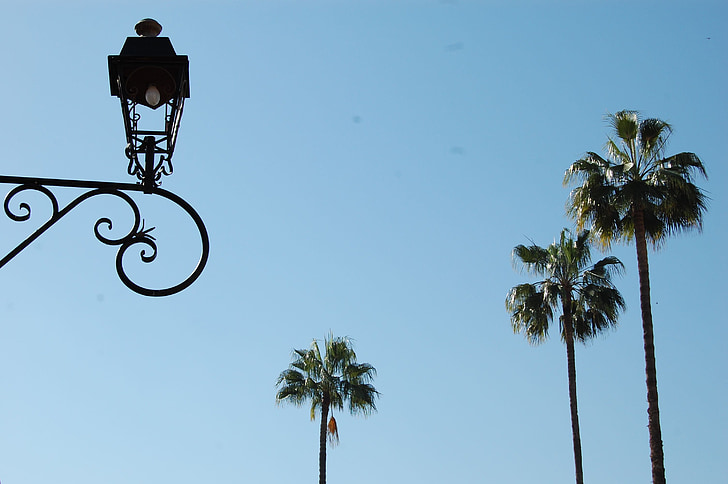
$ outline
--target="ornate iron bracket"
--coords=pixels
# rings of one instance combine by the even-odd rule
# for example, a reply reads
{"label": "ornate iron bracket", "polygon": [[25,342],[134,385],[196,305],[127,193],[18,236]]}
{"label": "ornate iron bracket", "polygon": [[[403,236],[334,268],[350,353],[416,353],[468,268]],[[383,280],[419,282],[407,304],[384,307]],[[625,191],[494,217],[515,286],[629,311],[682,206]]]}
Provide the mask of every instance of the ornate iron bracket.
{"label": "ornate iron bracket", "polygon": [[[46,231],[83,201],[98,195],[111,195],[123,200],[133,212],[134,220],[133,225],[126,235],[118,238],[108,238],[101,233],[102,225],[107,230],[112,230],[112,220],[106,217],[99,218],[94,225],[94,234],[99,241],[107,245],[119,247],[116,258],[116,270],[121,281],[134,292],[147,296],[161,297],[178,293],[192,284],[201,274],[207,262],[209,254],[209,239],[207,231],[201,218],[191,205],[180,197],[149,182],[139,184],[55,179],[8,176],[0,175],[0,183],[17,185],[6,194],[4,202],[4,212],[12,221],[21,222],[29,220],[31,216],[31,206],[23,201],[12,207],[14,198],[22,192],[33,191],[41,193],[47,197],[52,207],[52,213],[48,220],[0,260],[0,269]],[[123,259],[127,250],[138,243],[143,245],[140,255],[142,262],[151,263],[157,258],[157,247],[154,237],[149,234],[153,228],[145,228],[138,205],[127,192],[139,192],[156,194],[171,201],[181,208],[191,217],[198,229],[202,245],[201,256],[194,271],[183,281],[171,287],[159,289],[147,288],[137,284],[130,279],[124,270]],[[88,190],[74,199],[63,207],[59,206],[58,200],[49,187],[79,188]]]}

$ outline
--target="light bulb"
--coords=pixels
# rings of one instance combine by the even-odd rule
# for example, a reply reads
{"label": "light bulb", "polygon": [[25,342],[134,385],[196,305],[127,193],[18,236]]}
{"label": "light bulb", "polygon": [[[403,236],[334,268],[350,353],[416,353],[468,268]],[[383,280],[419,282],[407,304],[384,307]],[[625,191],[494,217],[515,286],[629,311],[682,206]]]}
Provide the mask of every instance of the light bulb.
{"label": "light bulb", "polygon": [[148,88],[145,93],[145,99],[151,107],[156,107],[160,103],[161,97],[159,90],[157,89],[155,85],[151,84]]}

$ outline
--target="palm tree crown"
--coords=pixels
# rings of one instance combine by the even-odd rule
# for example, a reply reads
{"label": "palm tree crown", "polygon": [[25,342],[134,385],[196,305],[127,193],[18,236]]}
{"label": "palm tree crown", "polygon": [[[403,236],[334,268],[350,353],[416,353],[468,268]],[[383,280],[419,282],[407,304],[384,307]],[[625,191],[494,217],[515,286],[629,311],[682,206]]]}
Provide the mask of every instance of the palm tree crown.
{"label": "palm tree crown", "polygon": [[624,308],[624,300],[611,281],[612,275],[621,271],[622,263],[615,257],[606,257],[590,267],[589,231],[584,231],[574,240],[568,230],[564,228],[558,241],[545,248],[535,245],[519,245],[513,249],[514,262],[521,264],[529,273],[545,278],[535,283],[520,284],[509,291],[506,301],[506,307],[510,314],[513,332],[524,333],[530,343],[539,344],[547,339],[549,327],[555,312],[562,311],[559,318],[561,335],[567,349],[567,365],[576,483],[583,484],[582,458],[577,405],[575,353],[574,341],[586,341],[610,327],[616,325],[619,312]]}
{"label": "palm tree crown", "polygon": [[[561,336],[565,339],[567,330],[572,331],[575,339],[584,342],[616,324],[619,312],[624,308],[623,298],[611,282],[612,276],[622,270],[623,264],[615,257],[607,257],[589,267],[591,258],[589,242],[590,232],[582,231],[574,241],[568,229],[563,229],[558,241],[546,248],[535,245],[519,245],[513,249],[514,261],[522,266],[531,274],[545,278],[533,284],[521,284],[511,289],[505,304],[511,315],[511,321],[514,332],[523,333],[532,344],[539,344],[548,337],[549,325],[560,303],[570,302],[570,308],[564,308],[559,319]],[[571,320],[571,326],[564,320],[567,313]]]}
{"label": "palm tree crown", "polygon": [[706,177],[704,165],[695,154],[686,152],[664,157],[665,147],[672,130],[670,124],[658,119],[641,119],[638,112],[625,110],[606,116],[618,140],[609,137],[606,145],[607,159],[592,151],[572,164],[565,174],[564,184],[577,183],[571,194],[567,207],[568,214],[574,218],[579,229],[590,228],[600,243],[607,247],[614,241],[629,241],[639,234],[637,215],[644,219],[644,237],[656,247],[668,236],[689,228],[702,229],[702,217],[706,207],[706,196],[693,182],[695,173]]}
{"label": "palm tree crown", "polygon": [[326,484],[326,449],[325,444],[327,434],[332,443],[338,441],[338,429],[336,421],[332,415],[327,424],[327,419],[330,409],[343,410],[346,403],[350,413],[367,415],[376,409],[375,401],[379,394],[370,382],[376,374],[376,369],[367,363],[358,363],[356,354],[348,338],[329,335],[324,342],[324,354],[321,353],[318,341],[314,340],[309,349],[295,349],[293,355],[293,359],[288,369],[283,371],[278,377],[276,399],[278,403],[289,402],[299,406],[310,400],[311,404],[311,420],[315,419],[317,409],[321,414],[319,460],[319,483]]}

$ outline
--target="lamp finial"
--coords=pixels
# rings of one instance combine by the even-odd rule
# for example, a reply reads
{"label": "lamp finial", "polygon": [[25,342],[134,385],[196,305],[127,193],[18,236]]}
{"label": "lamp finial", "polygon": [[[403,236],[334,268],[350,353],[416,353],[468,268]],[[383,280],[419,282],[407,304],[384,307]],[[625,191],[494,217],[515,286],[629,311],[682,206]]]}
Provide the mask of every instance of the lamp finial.
{"label": "lamp finial", "polygon": [[162,30],[162,26],[155,20],[150,18],[146,18],[138,22],[135,26],[135,30],[138,35],[142,37],[156,37],[160,34]]}

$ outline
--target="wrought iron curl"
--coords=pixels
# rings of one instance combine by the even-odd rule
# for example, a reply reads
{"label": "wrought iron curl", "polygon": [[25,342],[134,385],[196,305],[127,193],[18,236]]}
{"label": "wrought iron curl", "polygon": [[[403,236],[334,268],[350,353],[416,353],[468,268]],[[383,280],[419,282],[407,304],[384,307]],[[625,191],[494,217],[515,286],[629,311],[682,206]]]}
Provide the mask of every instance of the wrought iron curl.
{"label": "wrought iron curl", "polygon": [[[136,108],[138,103],[130,100],[128,107],[130,114],[130,118],[133,130],[135,133],[138,129],[138,123],[141,118],[141,114],[136,111]],[[133,89],[134,93],[137,91]]]}
{"label": "wrought iron curl", "polygon": [[12,220],[18,222],[28,221],[31,218],[32,212],[30,204],[25,202],[18,203],[18,210],[23,213],[15,213],[11,207],[12,202],[16,195],[29,190],[35,191],[43,194],[47,197],[51,204],[52,208],[51,218],[57,215],[59,209],[58,202],[54,194],[45,186],[30,184],[21,184],[10,191],[7,195],[4,202],[4,210],[7,216]]}
{"label": "wrought iron curl", "polygon": [[200,258],[194,270],[185,280],[174,286],[162,289],[152,289],[141,286],[133,282],[127,275],[123,267],[124,256],[127,250],[137,244],[143,244],[152,250],[151,254],[147,254],[144,250],[140,251],[140,256],[143,262],[151,262],[155,260],[157,253],[157,247],[154,237],[148,234],[154,228],[144,229],[143,222],[139,229],[127,239],[123,241],[117,254],[116,263],[117,273],[124,284],[132,290],[143,295],[160,297],[174,294],[183,290],[193,283],[201,274],[205,267],[209,256],[209,236],[206,228],[201,218],[191,205],[176,194],[160,188],[156,188],[154,193],[169,200],[184,210],[191,218],[197,227],[202,245]]}
{"label": "wrought iron curl", "polygon": [[[101,232],[111,232],[115,225],[109,217],[101,217],[94,224],[94,236],[101,242],[106,245],[119,247],[116,258],[116,270],[121,281],[132,290],[140,294],[150,296],[165,296],[177,293],[188,287],[198,278],[205,266],[209,255],[209,236],[200,216],[184,199],[163,189],[155,188],[154,193],[166,198],[184,210],[192,219],[198,229],[202,245],[201,256],[194,271],[181,282],[171,287],[156,289],[145,287],[132,281],[125,271],[123,262],[125,255],[129,249],[140,244],[144,246],[138,255],[143,263],[151,263],[156,259],[158,251],[155,239],[150,233],[155,227],[145,228],[137,202],[125,191],[138,192],[143,191],[143,186],[136,184],[123,184],[107,182],[88,182],[72,180],[40,179],[6,176],[0,176],[0,183],[15,183],[19,185],[9,191],[4,202],[5,213],[12,221],[23,222],[31,218],[31,207],[27,202],[18,203],[18,212],[11,209],[11,202],[19,193],[29,190],[38,191],[48,197],[52,206],[52,213],[48,220],[16,247],[0,260],[0,268],[4,265],[77,206],[84,201],[97,195],[110,195],[123,200],[133,213],[133,221],[129,230],[119,237],[111,237]],[[61,209],[56,197],[48,186],[83,188],[92,188],[71,201]]]}
{"label": "wrought iron curl", "polygon": [[[141,148],[142,141],[135,135],[127,135],[127,145],[125,149],[125,155],[129,160],[127,171],[129,175],[133,176],[142,181],[144,177],[144,167],[138,158],[138,153]],[[141,116],[136,109],[138,103],[130,100],[126,101],[122,100],[122,109],[129,114],[126,122],[129,126],[128,132],[134,133],[138,133],[138,124]],[[138,91],[132,87],[128,90],[134,94]]]}
{"label": "wrought iron curl", "polygon": [[137,179],[142,180],[142,173],[143,169],[139,162],[132,142],[130,142],[125,149],[125,155],[129,160],[127,171],[128,174],[132,176],[136,176]]}
{"label": "wrought iron curl", "polygon": [[111,232],[113,228],[113,223],[111,219],[107,217],[103,217],[97,220],[94,226],[94,234],[99,241],[107,245],[115,246],[120,245],[133,238],[139,233],[143,233],[143,222],[139,208],[135,201],[126,193],[116,190],[95,190],[87,193],[88,198],[98,195],[106,194],[115,196],[123,200],[132,211],[134,218],[132,226],[126,234],[118,238],[112,238],[102,235],[100,227],[105,226],[107,231]]}
{"label": "wrought iron curl", "polygon": [[168,176],[174,173],[173,165],[171,161],[171,157],[166,157],[163,155],[160,156],[160,161],[155,168],[155,181],[161,182],[162,175]]}

